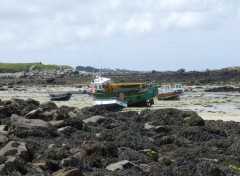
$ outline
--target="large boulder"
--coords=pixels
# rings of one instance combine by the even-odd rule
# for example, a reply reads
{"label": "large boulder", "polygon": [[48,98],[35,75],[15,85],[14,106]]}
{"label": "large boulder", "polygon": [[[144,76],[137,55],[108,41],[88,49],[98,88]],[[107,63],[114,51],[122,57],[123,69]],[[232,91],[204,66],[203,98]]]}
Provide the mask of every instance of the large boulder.
{"label": "large boulder", "polygon": [[39,108],[41,108],[45,111],[50,111],[56,109],[58,109],[57,105],[53,102],[51,101],[46,101],[48,102],[43,102],[45,103],[40,104]]}
{"label": "large boulder", "polygon": [[182,131],[184,132],[180,133],[180,136],[183,136],[189,140],[198,141],[205,141],[213,139],[219,139],[226,138],[227,136],[227,134],[223,131],[219,129],[207,127],[202,127],[197,126],[193,127],[189,127]]}
{"label": "large boulder", "polygon": [[143,110],[140,115],[141,121],[146,122],[151,122],[151,125],[158,126],[162,126],[166,125],[173,126],[204,126],[205,124],[204,120],[200,117],[195,112],[191,111],[185,111],[176,109],[168,108],[169,109],[150,110]]}
{"label": "large boulder", "polygon": [[27,119],[23,117],[19,116],[13,114],[10,119],[11,121],[11,128],[17,128],[21,127],[30,129],[33,128],[38,127],[49,128],[51,127],[50,123],[47,122],[40,119]]}
{"label": "large boulder", "polygon": [[26,118],[31,119],[41,119],[45,121],[57,120],[61,120],[66,119],[70,116],[68,114],[62,111],[55,109],[49,111],[47,110],[44,111],[42,108],[37,108],[39,109],[36,109],[32,111],[25,115]]}

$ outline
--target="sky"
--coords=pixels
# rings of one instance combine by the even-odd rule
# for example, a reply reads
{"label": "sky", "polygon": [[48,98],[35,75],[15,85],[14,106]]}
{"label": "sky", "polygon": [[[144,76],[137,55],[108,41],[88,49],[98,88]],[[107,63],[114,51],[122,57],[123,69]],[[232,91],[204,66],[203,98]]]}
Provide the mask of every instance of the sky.
{"label": "sky", "polygon": [[0,0],[0,62],[16,63],[33,62],[41,62],[45,64],[69,65],[75,68],[77,66],[93,66],[97,68],[123,69],[149,71],[154,70],[160,71],[175,70],[182,68],[190,71],[195,70],[218,69],[231,66],[240,66],[240,0],[121,0],[6,0]]}

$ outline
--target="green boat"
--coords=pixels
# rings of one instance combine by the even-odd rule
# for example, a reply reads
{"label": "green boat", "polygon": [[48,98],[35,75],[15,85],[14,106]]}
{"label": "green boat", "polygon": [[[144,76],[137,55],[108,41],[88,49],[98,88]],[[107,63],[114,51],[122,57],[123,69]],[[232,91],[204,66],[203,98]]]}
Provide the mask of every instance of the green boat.
{"label": "green boat", "polygon": [[140,83],[112,83],[111,79],[99,76],[91,83],[92,87],[96,90],[92,93],[93,99],[93,104],[96,105],[106,105],[104,106],[113,105],[119,105],[124,107],[135,106],[150,106],[155,103],[154,102],[153,98],[158,94],[158,90],[157,86],[151,83],[149,84],[138,82]]}

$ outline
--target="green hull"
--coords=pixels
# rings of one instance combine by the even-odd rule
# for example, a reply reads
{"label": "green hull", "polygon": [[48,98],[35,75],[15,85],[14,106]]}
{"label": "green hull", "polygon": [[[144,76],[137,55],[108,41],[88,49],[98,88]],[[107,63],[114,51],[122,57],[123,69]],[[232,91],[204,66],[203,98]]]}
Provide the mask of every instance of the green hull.
{"label": "green hull", "polygon": [[153,100],[152,100],[158,93],[158,88],[155,86],[150,86],[146,88],[145,89],[133,92],[129,91],[130,92],[98,92],[92,93],[92,95],[95,100],[112,99],[119,99],[119,98],[125,101],[125,103],[126,101],[128,106],[143,105],[149,105],[153,104]]}

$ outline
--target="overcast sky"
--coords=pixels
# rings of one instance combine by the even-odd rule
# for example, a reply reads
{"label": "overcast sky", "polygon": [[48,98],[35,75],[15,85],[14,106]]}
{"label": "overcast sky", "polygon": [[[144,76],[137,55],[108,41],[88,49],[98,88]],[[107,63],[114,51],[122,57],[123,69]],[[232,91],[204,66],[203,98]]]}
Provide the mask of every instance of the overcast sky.
{"label": "overcast sky", "polygon": [[229,66],[240,66],[240,0],[0,0],[0,62],[41,62],[45,64],[51,64],[70,65],[74,67],[79,65],[86,66],[91,66],[116,69],[117,68],[135,70],[157,70],[161,71],[168,70],[176,70],[183,67],[187,70],[194,70],[217,69]]}

